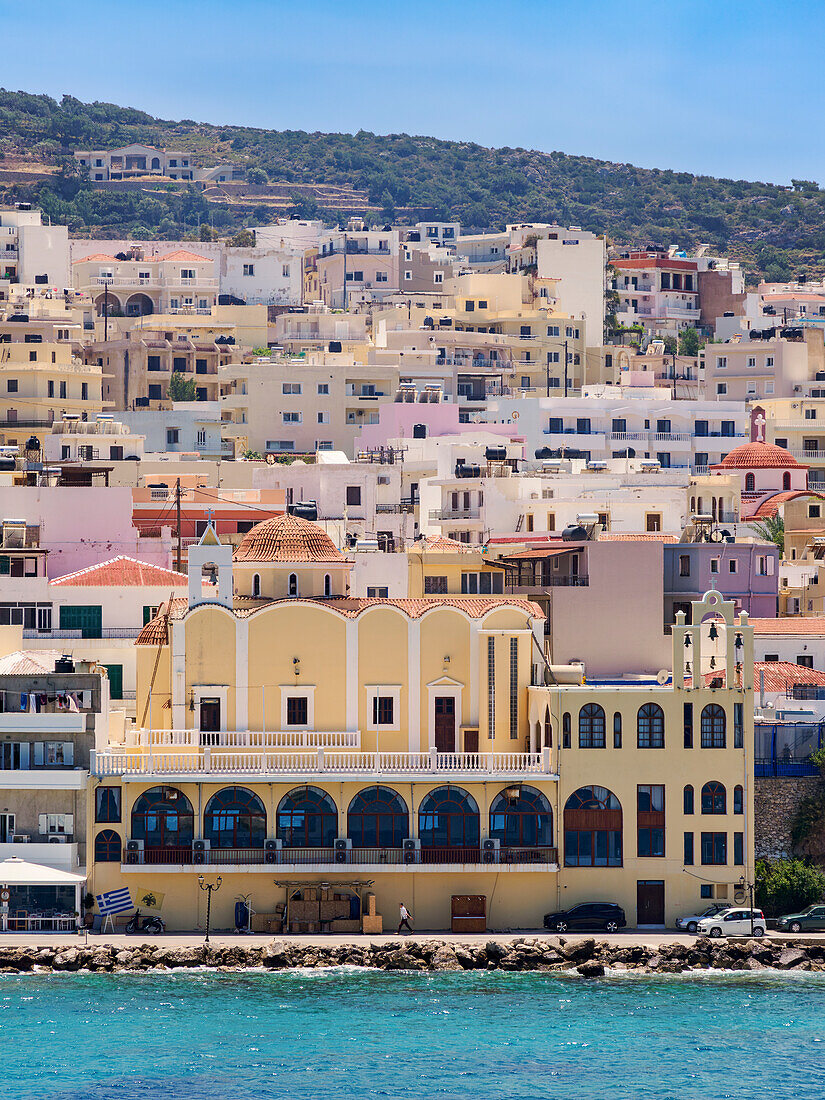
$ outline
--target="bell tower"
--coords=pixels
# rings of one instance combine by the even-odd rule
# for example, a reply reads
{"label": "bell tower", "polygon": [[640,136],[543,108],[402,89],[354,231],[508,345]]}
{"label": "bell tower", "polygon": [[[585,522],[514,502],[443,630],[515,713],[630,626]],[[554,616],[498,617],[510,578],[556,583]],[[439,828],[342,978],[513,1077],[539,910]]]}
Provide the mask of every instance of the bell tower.
{"label": "bell tower", "polygon": [[205,603],[218,603],[231,609],[233,605],[233,580],[232,547],[221,543],[210,516],[207,527],[197,544],[190,547],[188,557],[188,596],[190,609],[198,604]]}

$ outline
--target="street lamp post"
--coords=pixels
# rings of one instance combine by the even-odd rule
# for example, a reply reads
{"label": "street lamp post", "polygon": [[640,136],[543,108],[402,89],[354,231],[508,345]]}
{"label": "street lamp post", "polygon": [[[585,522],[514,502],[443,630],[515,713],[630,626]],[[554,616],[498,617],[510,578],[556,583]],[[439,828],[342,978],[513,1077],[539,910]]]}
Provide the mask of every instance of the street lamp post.
{"label": "street lamp post", "polygon": [[214,883],[207,883],[201,873],[198,879],[199,886],[201,890],[207,892],[207,906],[206,927],[205,944],[210,942],[209,934],[210,932],[211,908],[211,902],[212,892],[217,890],[221,887],[222,879],[220,874]]}
{"label": "street lamp post", "polygon": [[750,910],[751,938],[754,936],[754,884],[746,880],[743,874],[737,884],[743,891],[747,890],[749,895]]}

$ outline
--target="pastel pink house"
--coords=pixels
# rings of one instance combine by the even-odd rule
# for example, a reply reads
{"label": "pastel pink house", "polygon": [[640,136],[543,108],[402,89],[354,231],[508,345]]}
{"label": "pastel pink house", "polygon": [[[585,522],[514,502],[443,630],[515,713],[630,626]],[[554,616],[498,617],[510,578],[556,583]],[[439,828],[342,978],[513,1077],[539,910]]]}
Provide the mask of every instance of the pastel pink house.
{"label": "pastel pink house", "polygon": [[753,517],[763,503],[778,494],[803,493],[808,490],[808,466],[797,461],[788,450],[765,442],[753,441],[732,450],[721,462],[710,467],[711,474],[738,474],[740,478],[741,504],[741,518],[745,520]]}

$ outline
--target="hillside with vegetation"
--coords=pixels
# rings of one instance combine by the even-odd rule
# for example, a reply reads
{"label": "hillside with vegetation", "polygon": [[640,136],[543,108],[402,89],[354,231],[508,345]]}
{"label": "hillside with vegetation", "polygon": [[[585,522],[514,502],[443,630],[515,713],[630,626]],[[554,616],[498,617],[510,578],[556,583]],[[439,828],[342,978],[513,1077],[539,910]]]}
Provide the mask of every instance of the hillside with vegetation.
{"label": "hillside with vegetation", "polygon": [[[617,245],[675,244],[688,250],[702,243],[746,264],[750,281],[825,274],[825,193],[815,182],[796,180],[791,186],[717,178],[667,170],[647,169],[563,153],[510,148],[491,149],[474,144],[401,134],[383,136],[361,131],[353,135],[281,131],[159,119],[133,108],[0,90],[0,201],[31,200],[55,221],[67,223],[74,235],[136,237],[229,234],[287,212],[338,220],[353,212],[375,220],[459,219],[467,229],[498,228],[511,221],[530,220],[571,224],[605,234]],[[190,152],[196,164],[237,163],[247,168],[248,186],[209,189],[149,181],[139,189],[95,186],[78,174],[71,153],[80,148],[112,148],[134,141]]]}

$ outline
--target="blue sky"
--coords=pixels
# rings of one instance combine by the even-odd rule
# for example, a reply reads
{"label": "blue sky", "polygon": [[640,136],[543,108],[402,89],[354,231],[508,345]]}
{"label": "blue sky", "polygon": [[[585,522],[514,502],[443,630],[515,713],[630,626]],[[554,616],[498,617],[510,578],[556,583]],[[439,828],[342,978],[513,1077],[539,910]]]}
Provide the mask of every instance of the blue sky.
{"label": "blue sky", "polygon": [[642,165],[785,183],[793,177],[825,181],[825,148],[819,134],[825,96],[822,68],[823,0],[794,0],[782,6],[762,0],[467,0],[348,0],[144,0],[130,4],[86,0],[74,5],[53,0],[0,0],[2,39],[0,86],[135,106],[162,117],[313,131],[403,132],[580,154]]}

